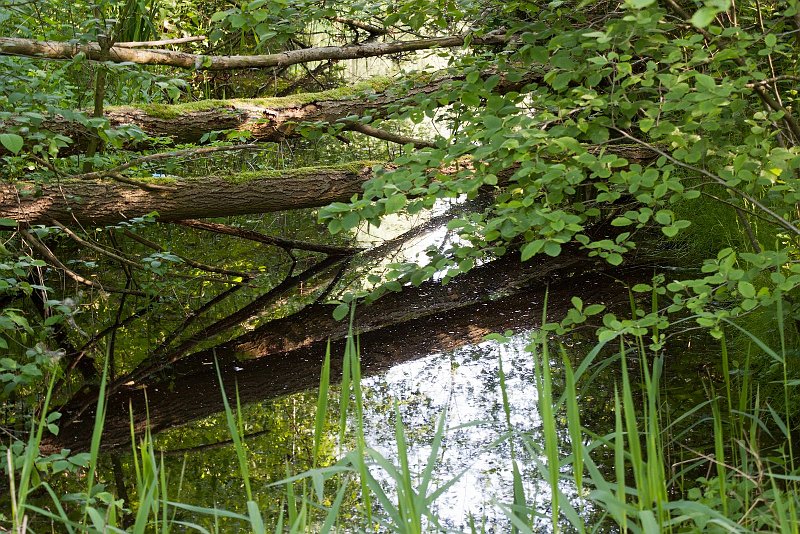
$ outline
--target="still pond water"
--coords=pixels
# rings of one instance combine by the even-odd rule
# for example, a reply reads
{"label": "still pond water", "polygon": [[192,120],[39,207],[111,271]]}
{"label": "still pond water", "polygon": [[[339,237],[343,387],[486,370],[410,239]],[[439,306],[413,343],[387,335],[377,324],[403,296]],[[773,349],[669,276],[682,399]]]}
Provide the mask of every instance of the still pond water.
{"label": "still pond water", "polygon": [[[528,502],[541,514],[534,530],[549,531],[550,488],[538,469],[545,460],[543,455],[510,439],[499,380],[499,365],[503,365],[514,433],[524,433],[544,450],[533,359],[527,348],[535,331],[531,328],[542,307],[532,300],[527,307],[518,299],[484,307],[486,312],[516,331],[506,342],[488,341],[466,344],[440,351],[415,352],[414,339],[409,346],[402,337],[388,337],[385,343],[404,347],[399,363],[392,365],[380,357],[372,369],[370,353],[361,354],[364,365],[364,430],[367,445],[398,466],[393,407],[398,406],[409,443],[409,458],[412,472],[421,473],[428,462],[439,416],[445,412],[447,432],[435,463],[434,479],[439,486],[457,478],[432,506],[443,526],[456,532],[469,532],[471,521],[480,530],[505,533],[511,527],[503,508],[514,501],[509,446],[514,442]],[[263,510],[278,517],[286,487],[272,485],[275,481],[312,467],[313,436],[317,394],[315,390],[247,405],[243,410],[254,489]],[[164,432],[157,437],[155,445],[163,451],[176,488],[180,477],[180,501],[240,511],[246,499],[232,444],[222,414]],[[665,366],[665,381],[669,386],[663,397],[677,410],[696,404],[704,395],[698,385],[706,371],[701,364],[696,341],[671,346],[674,356]],[[600,436],[613,430],[613,387],[619,376],[612,365],[587,391],[579,391],[584,425]],[[337,434],[338,390],[331,388],[330,429],[323,447],[330,465],[355,446],[351,439],[340,442]],[[574,364],[594,345],[588,332],[552,342],[565,345]],[[443,345],[459,345],[464,331],[446,323],[430,325],[424,336],[446,339]],[[574,486],[564,481],[560,490],[588,517],[598,512],[581,504]],[[561,361],[552,359],[557,396],[562,393]],[[377,467],[372,473],[391,494],[394,482]],[[555,422],[566,446],[566,421],[562,413]],[[358,490],[355,483],[345,502],[355,508]],[[211,390],[197,395],[215,395]],[[570,453],[565,446],[562,457]]]}

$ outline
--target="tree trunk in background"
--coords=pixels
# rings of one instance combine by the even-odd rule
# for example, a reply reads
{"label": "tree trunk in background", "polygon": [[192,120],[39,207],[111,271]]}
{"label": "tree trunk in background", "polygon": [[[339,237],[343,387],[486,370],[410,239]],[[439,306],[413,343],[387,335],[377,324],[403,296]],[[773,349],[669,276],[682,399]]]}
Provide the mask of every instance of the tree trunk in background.
{"label": "tree trunk in background", "polygon": [[[263,55],[214,56],[155,49],[136,49],[112,45],[107,55],[103,54],[98,43],[81,44],[55,41],[40,41],[29,39],[0,37],[0,55],[46,59],[71,59],[81,53],[91,60],[121,63],[128,62],[144,65],[159,65],[198,70],[221,70],[282,67],[303,63],[330,60],[342,60],[381,56],[437,48],[450,48],[464,46],[467,36],[449,36],[443,37],[404,41],[375,42],[343,46],[314,47]],[[503,31],[469,39],[470,46],[506,44],[510,39]]]}

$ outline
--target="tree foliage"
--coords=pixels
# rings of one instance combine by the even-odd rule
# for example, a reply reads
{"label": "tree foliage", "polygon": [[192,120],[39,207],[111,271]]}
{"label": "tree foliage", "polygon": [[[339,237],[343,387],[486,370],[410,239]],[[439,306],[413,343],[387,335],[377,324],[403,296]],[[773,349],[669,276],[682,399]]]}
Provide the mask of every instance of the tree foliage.
{"label": "tree foliage", "polygon": [[[243,322],[258,323],[296,310],[280,303],[287,292],[301,297],[299,305],[334,299],[343,318],[352,302],[441,278],[443,283],[499,257],[518,253],[522,260],[555,258],[575,251],[613,267],[634,263],[672,264],[679,253],[687,274],[665,271],[631,290],[664,305],[627,319],[605,314],[599,340],[651,331],[651,349],[661,351],[671,326],[690,319],[719,339],[730,320],[761,314],[777,323],[781,338],[800,322],[798,243],[800,236],[800,121],[797,115],[800,21],[799,1],[659,0],[585,1],[353,0],[342,2],[290,1],[101,0],[66,3],[9,0],[0,6],[0,200],[1,212],[0,348],[10,352],[2,361],[3,398],[19,395],[35,403],[32,386],[45,374],[74,369],[88,353],[113,362],[110,390],[116,391],[145,372],[160,372],[195,349],[211,347],[241,335]],[[462,206],[446,225],[456,238],[428,251],[425,263],[393,263],[385,277],[346,287],[331,269],[359,251],[346,247],[354,229],[379,224],[389,215],[426,213],[448,203]],[[322,204],[302,197],[309,191],[329,204],[316,212],[296,212],[284,227],[306,235],[254,235],[270,224],[256,218],[227,220],[228,227],[198,247],[198,229],[182,219],[248,214]],[[342,63],[357,57],[385,57],[395,63],[392,78],[336,92],[349,81]],[[554,330],[562,331],[602,311],[581,301]],[[166,318],[163,324],[145,323],[147,334],[117,342],[116,335],[141,317]],[[436,58],[437,71],[404,69],[414,49]],[[175,126],[186,129],[213,111],[216,115],[176,150]],[[223,235],[276,245],[286,257],[230,243]],[[309,247],[322,223],[335,236],[336,250]],[[83,363],[84,379],[68,379],[92,389],[100,365]],[[247,192],[271,200],[277,187],[298,203],[248,201]],[[789,385],[785,352],[769,368]],[[180,195],[196,211],[178,209],[157,219]],[[328,178],[338,172],[350,181],[337,192]],[[287,185],[299,171],[304,180],[296,193]],[[378,159],[367,172],[353,161]],[[344,162],[338,169],[295,169]],[[114,205],[102,218],[98,199]],[[41,211],[27,219],[24,211],[34,204]],[[77,288],[94,293],[83,301]]]}

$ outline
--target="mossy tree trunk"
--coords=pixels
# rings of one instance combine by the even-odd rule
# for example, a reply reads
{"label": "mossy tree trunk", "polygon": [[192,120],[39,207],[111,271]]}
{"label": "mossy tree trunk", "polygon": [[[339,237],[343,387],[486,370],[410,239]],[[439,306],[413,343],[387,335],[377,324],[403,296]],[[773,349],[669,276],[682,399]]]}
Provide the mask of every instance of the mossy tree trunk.
{"label": "mossy tree trunk", "polygon": [[[440,74],[421,79],[413,86],[392,85],[388,79],[380,77],[352,86],[315,93],[306,93],[283,97],[228,100],[208,100],[176,105],[145,105],[107,108],[104,115],[112,128],[132,126],[159,140],[159,146],[163,148],[165,138],[173,144],[198,143],[205,135],[223,130],[236,130],[249,133],[253,140],[261,142],[275,142],[300,136],[298,125],[304,122],[335,123],[347,117],[362,116],[369,110],[373,117],[380,118],[390,106],[413,101],[414,97],[432,93],[463,77],[455,77]],[[80,153],[85,150],[94,134],[90,128],[62,117],[51,117],[42,124],[43,129],[70,137],[73,142],[63,153]],[[532,74],[519,80],[511,81],[502,77],[492,91],[501,94],[516,91],[540,76]],[[126,149],[152,149],[152,142],[125,142]],[[358,124],[347,122],[341,124],[345,130],[358,129]]]}
{"label": "mossy tree trunk", "polygon": [[361,191],[362,184],[371,176],[370,166],[356,164],[345,167],[299,169],[280,174],[270,171],[224,176],[209,176],[193,179],[142,179],[140,188],[132,184],[133,180],[123,183],[109,179],[64,181],[46,184],[37,184],[30,182],[0,183],[0,215],[25,224],[48,224],[52,219],[99,225],[112,224],[158,212],[158,220],[165,221],[262,213],[321,206],[337,201],[345,201]]}

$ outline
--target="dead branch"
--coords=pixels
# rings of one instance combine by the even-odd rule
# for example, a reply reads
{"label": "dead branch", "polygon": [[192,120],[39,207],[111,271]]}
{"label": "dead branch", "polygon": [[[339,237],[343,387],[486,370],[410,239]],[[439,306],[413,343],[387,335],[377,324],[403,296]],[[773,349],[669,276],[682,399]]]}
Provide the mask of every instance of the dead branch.
{"label": "dead branch", "polygon": [[[240,272],[212,266],[195,261],[182,255],[174,254],[189,266],[208,272],[239,277],[248,280],[253,277],[253,273]],[[125,228],[123,232],[126,236],[138,242],[147,247],[160,252],[167,252],[167,249],[154,242],[147,239]]]}
{"label": "dead branch", "polygon": [[103,292],[128,294],[146,297],[148,295],[142,291],[119,288],[105,287],[98,283],[82,276],[66,267],[47,246],[36,237],[25,229],[20,227],[20,234],[26,242],[42,256],[53,266],[63,271],[65,275],[72,279],[77,283],[88,286]]}
{"label": "dead branch", "polygon": [[54,218],[49,221],[77,243],[93,250],[102,255],[138,270],[146,270],[141,264],[112,252],[105,249],[96,244],[82,238],[66,226]]}
{"label": "dead branch", "polygon": [[327,19],[355,29],[360,29],[367,32],[373,36],[389,35],[389,30],[386,28],[373,25],[359,20],[341,17],[332,17]]}
{"label": "dead branch", "polygon": [[171,344],[201,316],[220,302],[240,290],[243,286],[233,286],[220,293],[198,308],[189,313],[181,324],[166,335],[162,342],[150,353],[149,359],[158,360],[168,351]]}
{"label": "dead branch", "polygon": [[408,144],[412,144],[416,149],[425,148],[435,148],[436,144],[431,142],[397,134],[368,125],[355,122],[348,122],[346,126],[347,130],[355,131],[371,137],[403,145]]}
{"label": "dead branch", "polygon": [[[408,41],[373,42],[357,45],[316,47],[263,55],[212,56],[156,49],[137,49],[114,46],[109,49],[107,59],[98,43],[74,43],[3,37],[0,41],[0,55],[46,59],[71,59],[82,53],[89,59],[96,61],[129,62],[144,65],[159,65],[198,70],[221,70],[281,67],[303,63],[330,60],[344,60],[395,54],[435,48],[451,48],[463,46],[469,36],[448,36]],[[499,32],[469,39],[470,46],[506,44],[511,38]]]}
{"label": "dead branch", "polygon": [[325,272],[344,259],[342,257],[330,256],[297,275],[287,277],[279,284],[249,304],[230,315],[204,328],[193,335],[163,357],[158,359],[149,358],[130,374],[128,379],[137,380],[161,369],[165,366],[175,362],[197,345],[213,336],[220,334],[240,324],[261,312],[283,294],[310,279]]}

